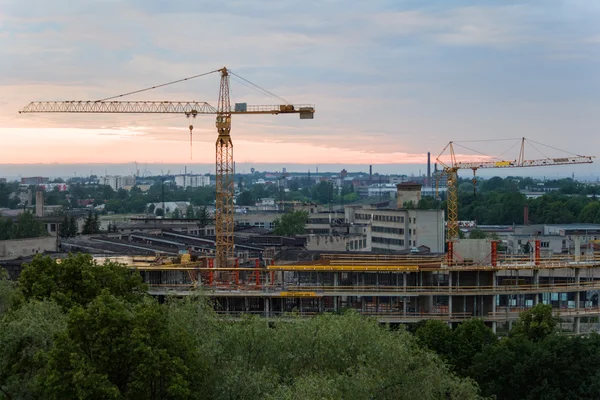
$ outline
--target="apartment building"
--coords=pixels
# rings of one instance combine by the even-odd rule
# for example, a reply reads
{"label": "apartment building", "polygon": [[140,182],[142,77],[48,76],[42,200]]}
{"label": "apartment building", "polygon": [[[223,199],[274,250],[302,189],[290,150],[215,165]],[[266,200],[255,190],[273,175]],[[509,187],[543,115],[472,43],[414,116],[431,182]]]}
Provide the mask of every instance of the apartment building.
{"label": "apartment building", "polygon": [[113,175],[111,176],[105,176],[100,178],[99,183],[102,185],[106,185],[111,187],[115,191],[121,189],[125,189],[127,190],[136,185],[136,178],[133,176],[127,176]]}
{"label": "apartment building", "polygon": [[189,175],[175,175],[175,184],[179,187],[187,188],[188,187],[193,187],[191,188],[210,186],[210,176],[200,175]]}

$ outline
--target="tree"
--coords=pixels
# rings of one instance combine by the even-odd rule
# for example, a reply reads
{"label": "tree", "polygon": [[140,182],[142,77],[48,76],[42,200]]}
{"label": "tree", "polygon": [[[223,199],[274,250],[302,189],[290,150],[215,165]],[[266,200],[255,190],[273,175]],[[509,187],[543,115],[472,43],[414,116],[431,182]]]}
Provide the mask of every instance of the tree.
{"label": "tree", "polygon": [[481,230],[477,228],[470,230],[469,237],[471,239],[485,239],[487,238],[487,234]]}
{"label": "tree", "polygon": [[427,321],[425,325],[417,329],[415,334],[421,345],[436,352],[451,364],[459,375],[467,376],[475,356],[489,346],[495,344],[497,340],[493,332],[480,319],[472,318],[460,324],[457,328],[453,330],[445,323],[441,321]]}
{"label": "tree", "polygon": [[326,181],[321,181],[317,185],[313,187],[312,193],[311,195],[314,200],[321,204],[330,204],[333,200],[333,183]]}
{"label": "tree", "polygon": [[69,232],[69,221],[67,216],[65,214],[63,221],[60,225],[59,232],[59,236],[63,238],[67,238],[70,237]]}
{"label": "tree", "polygon": [[455,366],[457,373],[467,376],[469,369],[473,363],[474,357],[479,353],[483,352],[487,347],[497,343],[497,338],[490,328],[488,328],[482,320],[477,318],[470,318],[458,326],[453,332],[453,342],[451,363]]}
{"label": "tree", "polygon": [[196,216],[198,220],[197,224],[200,229],[200,235],[205,235],[205,230],[206,226],[210,223],[211,219],[211,218],[206,206],[203,207],[202,207],[198,210],[198,214]]}
{"label": "tree", "polygon": [[17,299],[17,293],[15,285],[15,282],[11,281],[8,274],[4,269],[0,268],[0,317],[11,308]]}
{"label": "tree", "polygon": [[100,226],[98,213],[94,213],[94,214],[91,226],[92,228],[92,232],[89,232],[95,234],[100,232]]}
{"label": "tree", "polygon": [[49,301],[31,301],[11,310],[0,318],[0,380],[0,398],[7,399],[19,399],[40,398],[34,395],[39,389],[39,377],[47,367],[47,360],[46,353],[52,346],[55,335],[64,330],[66,323],[66,318],[61,309],[56,303]]}
{"label": "tree", "polygon": [[423,326],[417,328],[415,335],[421,345],[429,349],[434,351],[448,362],[452,358],[453,332],[447,323],[435,320],[427,320]]}
{"label": "tree", "polygon": [[70,312],[66,330],[57,340],[56,344],[48,355],[48,370],[42,377],[44,398],[51,399],[84,398],[161,399],[186,399],[191,396],[190,385],[194,378],[188,375],[190,371],[182,357],[188,349],[184,348],[181,341],[170,337],[166,310],[156,302],[134,304],[128,303],[104,292],[85,307],[77,306]]}
{"label": "tree", "polygon": [[241,192],[237,198],[236,203],[237,205],[242,206],[251,206],[255,205],[255,200],[251,191],[247,190],[246,190],[242,192]]}
{"label": "tree", "polygon": [[179,208],[175,208],[171,215],[172,220],[173,219],[177,219],[181,218],[180,212]]}
{"label": "tree", "polygon": [[75,237],[78,233],[78,229],[76,221],[73,215],[69,219],[68,233],[68,237]]}
{"label": "tree", "polygon": [[273,233],[277,235],[286,236],[293,236],[304,233],[306,223],[308,219],[308,212],[301,210],[293,211],[281,216],[280,218],[275,219],[274,223],[275,227]]}
{"label": "tree", "polygon": [[129,270],[126,266],[108,261],[101,265],[97,264],[89,254],[71,254],[59,263],[54,259],[37,255],[30,264],[26,264],[19,278],[19,289],[26,300],[32,299],[41,300],[49,299],[53,300],[63,308],[68,309],[78,304],[85,305],[92,301],[103,290],[132,302],[140,301],[146,294],[146,286],[137,272]]}
{"label": "tree", "polygon": [[156,208],[154,204],[153,203],[148,206],[148,211],[147,211],[149,214],[153,214],[155,212],[155,208]]}
{"label": "tree", "polygon": [[19,239],[37,237],[48,236],[48,232],[44,226],[34,215],[29,212],[22,212],[14,223],[12,219],[0,217],[0,240],[4,240]]}
{"label": "tree", "polygon": [[559,400],[593,399],[600,398],[600,383],[598,379],[598,371],[600,367],[600,336],[593,333],[588,337],[570,337],[562,335],[551,335],[539,341],[531,341],[522,336],[510,337],[499,341],[497,345],[488,347],[485,351],[476,356],[470,375],[478,382],[484,396],[510,400],[529,400],[540,399]]}
{"label": "tree", "polygon": [[82,234],[92,234],[93,232],[94,218],[91,209],[88,211],[88,215],[85,220],[84,223]]}
{"label": "tree", "polygon": [[195,214],[193,204],[192,206],[191,204],[187,206],[185,218],[187,219],[191,219],[195,218]]}
{"label": "tree", "polygon": [[513,327],[510,333],[513,336],[522,336],[533,341],[540,341],[554,332],[559,319],[553,315],[552,305],[539,303],[532,308],[521,313],[518,321]]}

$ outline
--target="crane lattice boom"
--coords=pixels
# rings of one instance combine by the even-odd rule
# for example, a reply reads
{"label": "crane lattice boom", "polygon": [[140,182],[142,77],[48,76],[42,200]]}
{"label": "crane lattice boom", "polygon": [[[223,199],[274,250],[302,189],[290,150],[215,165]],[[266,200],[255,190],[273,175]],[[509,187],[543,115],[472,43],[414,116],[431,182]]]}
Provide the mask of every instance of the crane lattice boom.
{"label": "crane lattice boom", "polygon": [[[503,168],[514,168],[567,165],[592,163],[594,157],[578,155],[573,154],[567,157],[559,157],[529,160],[525,159],[525,148],[526,138],[520,139],[521,145],[518,159],[514,160],[484,161],[462,162],[457,161],[454,149],[454,142],[450,142],[444,149],[437,158],[438,163],[443,166],[443,172],[447,178],[447,207],[448,217],[447,228],[449,244],[449,257],[452,257],[452,241],[458,238],[459,234],[458,229],[458,192],[457,188],[458,182],[458,171],[462,169],[471,169],[473,172],[473,183],[476,184],[475,174],[478,169]],[[449,164],[444,163],[440,158],[449,149],[450,160]]]}
{"label": "crane lattice boom", "polygon": [[[233,145],[230,134],[232,114],[249,114],[260,115],[299,114],[300,119],[312,119],[315,111],[315,106],[310,104],[296,105],[287,103],[276,105],[248,105],[244,103],[237,103],[231,108],[229,83],[230,73],[263,92],[286,103],[285,100],[239,76],[225,68],[168,83],[96,101],[41,101],[31,102],[18,113],[110,113],[133,114],[182,114],[188,117],[209,114],[216,115],[216,126],[218,134],[216,145],[216,198],[215,223],[216,245],[216,267],[227,267],[234,256],[234,207],[233,200],[234,192]],[[142,92],[204,76],[215,72],[220,72],[221,78],[217,109],[207,102],[163,101],[113,101],[112,99]],[[192,142],[192,126],[190,124],[190,146]]]}
{"label": "crane lattice boom", "polygon": [[[32,102],[23,108],[19,113],[116,113],[135,114],[139,113],[146,114],[167,114],[172,113],[193,116],[201,114],[218,114],[218,110],[207,102],[161,101],[39,101]],[[243,111],[239,105],[228,112],[232,114],[270,114],[274,115],[290,113],[309,114],[314,113],[314,105],[244,105]]]}
{"label": "crane lattice boom", "polygon": [[576,157],[571,157],[553,158],[530,160],[516,161],[518,160],[506,161],[482,162],[458,162],[454,164],[454,168],[459,169],[475,169],[498,168],[517,168],[528,167],[547,166],[566,165],[590,163],[593,163],[591,156],[578,156]]}

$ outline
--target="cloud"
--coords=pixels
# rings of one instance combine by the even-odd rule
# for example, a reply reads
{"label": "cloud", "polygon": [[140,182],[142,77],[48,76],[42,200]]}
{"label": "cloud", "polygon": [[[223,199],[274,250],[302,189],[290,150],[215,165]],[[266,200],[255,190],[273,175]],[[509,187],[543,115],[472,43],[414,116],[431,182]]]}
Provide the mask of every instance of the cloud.
{"label": "cloud", "polygon": [[[458,138],[533,136],[566,148],[578,145],[568,139],[570,134],[598,125],[598,85],[598,7],[579,1],[566,8],[554,1],[541,3],[505,1],[486,5],[471,1],[307,1],[302,2],[262,1],[197,2],[146,0],[89,0],[84,2],[28,0],[4,0],[0,17],[0,57],[5,61],[0,66],[0,130],[39,129],[40,140],[48,140],[47,128],[116,129],[98,136],[138,140],[138,146],[152,152],[156,142],[185,141],[188,121],[179,116],[20,114],[15,112],[32,100],[98,99],[228,66],[240,75],[293,102],[317,104],[315,120],[299,120],[294,116],[234,117],[233,142],[247,140],[286,152],[290,143],[310,153],[289,153],[300,161],[316,154],[336,160],[361,160],[423,154],[443,147],[449,141]],[[130,99],[207,101],[216,104],[220,78],[214,75],[138,95]],[[267,105],[276,101],[231,78],[232,100]],[[194,121],[196,135],[211,144],[215,135],[212,116]],[[600,144],[595,135],[586,147]],[[324,152],[308,149],[323,148]]]}

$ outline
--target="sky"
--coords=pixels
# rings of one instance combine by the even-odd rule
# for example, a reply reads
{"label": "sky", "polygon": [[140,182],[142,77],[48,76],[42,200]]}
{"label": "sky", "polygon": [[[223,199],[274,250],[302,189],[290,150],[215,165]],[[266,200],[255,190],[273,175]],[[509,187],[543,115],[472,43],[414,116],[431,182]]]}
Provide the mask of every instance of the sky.
{"label": "sky", "polygon": [[[3,164],[81,164],[137,163],[214,164],[215,116],[203,116],[191,121],[180,115],[18,114],[19,110],[33,100],[96,100],[226,67],[246,79],[296,104],[316,104],[315,120],[299,120],[297,115],[233,116],[234,157],[239,164],[270,164],[412,165],[424,163],[429,150],[434,160],[450,140],[465,144],[456,150],[465,161],[483,155],[511,159],[517,158],[516,142],[495,140],[526,137],[534,141],[527,159],[570,153],[598,156],[600,145],[600,68],[600,3],[596,0],[544,1],[393,0],[215,1],[145,0],[0,0],[0,176]],[[216,106],[219,86],[218,73],[123,98],[127,100],[206,101]],[[232,101],[273,105],[273,99],[231,78]],[[194,124],[192,159],[190,155],[188,124]]]}

